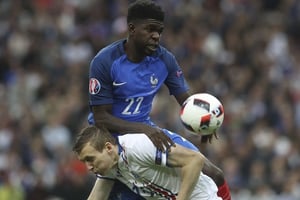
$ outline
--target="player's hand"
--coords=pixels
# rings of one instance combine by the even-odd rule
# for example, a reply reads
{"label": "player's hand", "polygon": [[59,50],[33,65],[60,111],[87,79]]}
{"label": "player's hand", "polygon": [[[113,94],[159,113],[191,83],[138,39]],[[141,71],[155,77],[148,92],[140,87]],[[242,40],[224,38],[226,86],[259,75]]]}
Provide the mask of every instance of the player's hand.
{"label": "player's hand", "polygon": [[153,143],[156,147],[159,150],[163,152],[170,151],[171,147],[176,145],[175,144],[161,129],[150,127],[146,130],[148,131],[144,131],[145,133]]}
{"label": "player's hand", "polygon": [[209,135],[205,135],[201,136],[201,143],[211,143],[214,136],[217,140],[218,138],[218,136],[216,132],[212,133],[214,134]]}

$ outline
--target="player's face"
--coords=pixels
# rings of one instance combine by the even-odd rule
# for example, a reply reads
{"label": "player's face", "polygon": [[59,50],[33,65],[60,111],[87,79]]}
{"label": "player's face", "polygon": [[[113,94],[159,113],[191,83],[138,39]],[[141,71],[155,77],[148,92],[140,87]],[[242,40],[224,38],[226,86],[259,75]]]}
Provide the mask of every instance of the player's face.
{"label": "player's face", "polygon": [[146,55],[150,55],[156,51],[159,45],[159,43],[164,27],[163,23],[159,21],[151,19],[146,19],[148,20],[140,20],[134,23],[133,26],[133,34],[132,32],[133,39],[135,43],[135,47],[137,48],[137,52],[142,52]]}
{"label": "player's face", "polygon": [[114,165],[115,163],[111,153],[110,150],[105,147],[102,152],[100,152],[93,147],[93,146],[88,143],[89,144],[86,144],[78,156],[78,159],[85,163],[89,171],[93,172],[93,173],[102,175],[106,175],[109,171]]}

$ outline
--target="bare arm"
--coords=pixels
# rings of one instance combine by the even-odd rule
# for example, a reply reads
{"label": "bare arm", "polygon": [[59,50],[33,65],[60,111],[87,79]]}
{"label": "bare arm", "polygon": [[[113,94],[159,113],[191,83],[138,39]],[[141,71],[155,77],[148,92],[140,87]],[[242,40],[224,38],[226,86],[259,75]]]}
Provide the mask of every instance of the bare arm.
{"label": "bare arm", "polygon": [[205,161],[204,165],[203,170],[202,170],[204,174],[205,174],[214,180],[214,181],[218,187],[223,185],[225,180],[223,171],[215,165],[209,160],[206,158],[205,157]]}
{"label": "bare arm", "polygon": [[204,162],[205,158],[200,152],[196,152],[185,148],[179,145],[176,145],[176,147],[172,147],[168,157],[168,165],[172,166],[173,167],[177,167],[181,169],[181,183],[178,195],[177,200],[184,200],[189,199],[190,196],[199,178],[200,173],[204,165]]}
{"label": "bare arm", "polygon": [[179,105],[182,105],[186,99],[190,96],[192,95],[188,92],[184,92],[184,93],[179,94],[175,96],[176,99]]}
{"label": "bare arm", "polygon": [[144,132],[144,128],[149,129],[149,125],[144,124],[142,123],[134,122],[130,122],[114,116],[110,113],[112,113],[112,105],[99,105],[97,106],[93,106],[92,109],[94,116],[95,122],[98,127],[103,126],[104,126],[111,132],[116,132],[121,134],[130,133],[139,133]]}
{"label": "bare arm", "polygon": [[145,133],[153,143],[159,150],[164,151],[174,145],[175,145],[173,141],[165,134],[159,129],[143,123],[133,122],[126,121],[116,117],[111,114],[112,106],[110,105],[101,105],[97,106],[93,106],[92,109],[94,116],[95,122],[97,127],[103,126],[107,128],[110,132],[116,132],[121,134],[130,133]]}
{"label": "bare arm", "polygon": [[114,181],[110,180],[96,178],[98,179],[96,180],[92,190],[87,200],[107,200],[108,198],[114,183]]}

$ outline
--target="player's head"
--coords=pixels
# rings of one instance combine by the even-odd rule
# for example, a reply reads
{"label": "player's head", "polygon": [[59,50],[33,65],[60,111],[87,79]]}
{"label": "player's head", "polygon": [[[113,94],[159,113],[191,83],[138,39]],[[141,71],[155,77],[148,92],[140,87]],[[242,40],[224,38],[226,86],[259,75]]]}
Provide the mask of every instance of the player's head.
{"label": "player's head", "polygon": [[77,154],[79,160],[85,163],[88,169],[96,174],[105,175],[116,163],[115,155],[116,157],[115,149],[116,141],[106,129],[102,128],[98,128],[95,126],[89,126],[81,130],[77,137],[73,147],[73,151]]}
{"label": "player's head", "polygon": [[155,52],[159,44],[159,42],[164,26],[163,24],[164,20],[164,12],[158,4],[153,1],[149,0],[138,0],[129,5],[127,19],[129,35],[129,41],[134,43],[134,46],[139,53],[146,55],[150,55]]}

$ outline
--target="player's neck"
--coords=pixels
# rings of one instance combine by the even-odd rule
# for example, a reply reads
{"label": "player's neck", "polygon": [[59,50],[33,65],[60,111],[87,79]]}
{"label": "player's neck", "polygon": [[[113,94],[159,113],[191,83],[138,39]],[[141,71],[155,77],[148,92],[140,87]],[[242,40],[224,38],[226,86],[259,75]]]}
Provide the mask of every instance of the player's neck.
{"label": "player's neck", "polygon": [[111,153],[112,164],[112,168],[114,168],[118,167],[119,155],[119,150],[120,152],[119,147],[118,145],[115,145],[113,151],[112,155]]}
{"label": "player's neck", "polygon": [[136,49],[134,45],[131,41],[130,43],[128,37],[127,39],[124,43],[124,49],[128,59],[129,60],[134,63],[138,63],[142,61],[145,57],[145,55],[138,51],[137,48]]}

